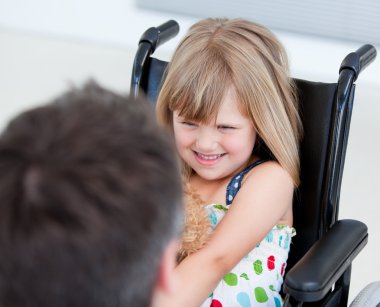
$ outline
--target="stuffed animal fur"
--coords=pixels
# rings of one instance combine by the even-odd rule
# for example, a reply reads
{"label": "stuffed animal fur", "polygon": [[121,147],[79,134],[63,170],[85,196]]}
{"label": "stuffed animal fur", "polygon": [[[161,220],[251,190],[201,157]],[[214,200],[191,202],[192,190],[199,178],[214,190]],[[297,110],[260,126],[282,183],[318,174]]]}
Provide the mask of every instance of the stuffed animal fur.
{"label": "stuffed animal fur", "polygon": [[185,258],[205,246],[208,237],[211,232],[211,225],[205,209],[205,204],[197,193],[191,188],[189,184],[186,184],[184,188],[184,194],[185,218],[184,229],[181,244],[177,257],[178,264]]}

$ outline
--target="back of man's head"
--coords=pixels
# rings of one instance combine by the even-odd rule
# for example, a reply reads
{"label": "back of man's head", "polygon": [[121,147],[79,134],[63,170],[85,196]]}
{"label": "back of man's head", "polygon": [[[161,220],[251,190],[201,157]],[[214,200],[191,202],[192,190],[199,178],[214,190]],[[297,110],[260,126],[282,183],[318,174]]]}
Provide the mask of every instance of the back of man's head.
{"label": "back of man's head", "polygon": [[149,306],[161,254],[165,246],[179,231],[181,207],[181,186],[174,150],[168,137],[156,125],[152,111],[146,101],[137,101],[114,94],[92,83],[79,90],[73,90],[60,97],[48,105],[23,113],[12,121],[0,137],[0,306],[14,307],[103,306]]}

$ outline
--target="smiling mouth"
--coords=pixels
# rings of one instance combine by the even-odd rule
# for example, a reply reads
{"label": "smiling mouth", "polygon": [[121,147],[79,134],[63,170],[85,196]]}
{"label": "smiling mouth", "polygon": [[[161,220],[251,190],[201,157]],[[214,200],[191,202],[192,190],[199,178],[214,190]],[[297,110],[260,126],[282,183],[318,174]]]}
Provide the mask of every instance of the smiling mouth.
{"label": "smiling mouth", "polygon": [[209,155],[202,154],[198,152],[194,151],[195,155],[200,159],[206,161],[211,161],[209,162],[217,160],[221,157],[225,155],[225,153],[221,154],[217,154]]}

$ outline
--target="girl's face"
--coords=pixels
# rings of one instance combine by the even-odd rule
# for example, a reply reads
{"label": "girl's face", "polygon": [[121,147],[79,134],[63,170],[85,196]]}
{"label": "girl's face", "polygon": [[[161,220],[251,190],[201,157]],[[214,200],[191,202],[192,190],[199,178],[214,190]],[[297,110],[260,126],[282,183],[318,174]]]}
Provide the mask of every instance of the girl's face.
{"label": "girl's face", "polygon": [[180,156],[199,176],[207,180],[215,180],[222,179],[235,174],[244,168],[251,157],[256,138],[256,133],[252,121],[246,116],[239,111],[238,102],[234,90],[230,88],[225,96],[215,119],[206,124],[190,121],[178,115],[178,111],[173,112],[173,124],[176,146]]}

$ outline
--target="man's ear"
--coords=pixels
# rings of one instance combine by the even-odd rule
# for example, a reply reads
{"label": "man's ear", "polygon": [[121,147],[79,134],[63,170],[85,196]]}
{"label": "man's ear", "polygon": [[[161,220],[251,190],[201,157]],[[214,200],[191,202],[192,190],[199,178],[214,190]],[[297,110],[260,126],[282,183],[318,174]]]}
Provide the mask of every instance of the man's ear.
{"label": "man's ear", "polygon": [[155,291],[158,291],[170,296],[175,292],[176,284],[174,274],[174,270],[177,265],[176,260],[177,255],[179,247],[179,240],[172,240],[166,247],[162,255],[160,262],[158,271],[158,275],[156,281]]}

